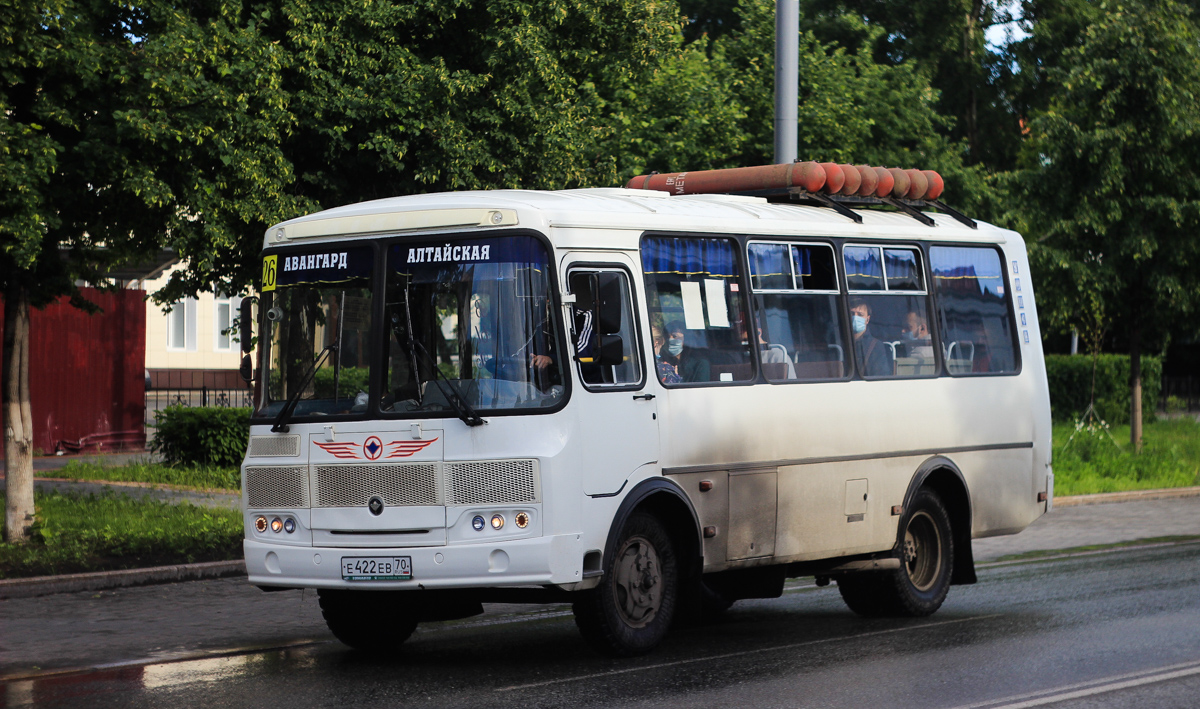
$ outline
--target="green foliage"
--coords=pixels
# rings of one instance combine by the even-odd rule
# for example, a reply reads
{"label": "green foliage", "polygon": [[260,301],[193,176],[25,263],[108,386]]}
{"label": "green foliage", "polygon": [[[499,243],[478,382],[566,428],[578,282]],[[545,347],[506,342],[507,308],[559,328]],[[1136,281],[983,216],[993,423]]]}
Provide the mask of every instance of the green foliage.
{"label": "green foliage", "polygon": [[1200,229],[1200,174],[1193,168],[1200,160],[1200,39],[1189,11],[1170,0],[1156,0],[1133,7],[1117,2],[1101,2],[1102,19],[1085,31],[1078,46],[1067,51],[1059,68],[1049,74],[1055,92],[1048,108],[1033,120],[1023,156],[1025,168],[1016,187],[1027,212],[1027,225],[1040,241],[1038,258],[1047,277],[1066,285],[1049,300],[1052,319],[1066,324],[1090,306],[1080,301],[1083,294],[1099,294],[1115,329],[1134,349],[1156,350],[1179,321],[1194,312],[1200,293],[1200,242],[1194,236]]}
{"label": "green foliage", "polygon": [[[736,22],[719,19],[723,30],[715,40],[704,36],[668,58],[638,95],[640,108],[630,118],[621,141],[611,149],[619,157],[622,179],[653,170],[664,171],[696,170],[766,164],[773,160],[774,128],[774,3],[769,0],[740,0],[735,6]],[[910,166],[939,170],[947,177],[951,202],[972,209],[982,189],[982,172],[963,166],[961,147],[942,135],[949,125],[936,111],[937,93],[931,89],[927,75],[912,62],[893,66],[875,61],[865,43],[851,49],[821,40],[811,31],[802,31],[799,40],[799,158],[816,160]],[[848,17],[857,32],[871,39],[883,30]]]}
{"label": "green foliage", "polygon": [[250,408],[195,407],[172,406],[155,413],[156,429],[152,449],[161,454],[170,465],[238,467],[245,454],[248,444]]}
{"label": "green foliage", "polygon": [[[353,398],[360,392],[366,392],[368,388],[369,369],[365,367],[342,367],[338,375],[337,389],[339,398]],[[333,398],[335,373],[333,365],[324,366],[315,373],[313,378],[314,398],[322,399],[327,398]]]}
{"label": "green foliage", "polygon": [[99,495],[77,495],[49,492],[35,495],[38,523],[33,543],[18,546],[0,542],[0,578],[8,578],[128,568],[240,558],[243,527],[240,511],[231,509],[210,509],[185,503],[177,504],[110,493]]}
{"label": "green foliage", "polygon": [[149,483],[205,489],[240,490],[240,467],[234,466],[227,467],[202,465],[167,465],[156,463],[138,462],[121,465],[110,465],[72,461],[59,470],[35,470],[35,476],[88,481],[109,481]]}
{"label": "green foliage", "polygon": [[1145,427],[1143,450],[1135,455],[1128,441],[1129,426],[1112,426],[1110,430],[1077,430],[1076,424],[1064,423],[1054,425],[1054,455],[1055,495],[1071,495],[1194,486],[1200,484],[1200,424],[1190,417],[1153,422]]}
{"label": "green foliage", "polygon": [[[1053,419],[1057,421],[1073,421],[1082,417],[1090,400],[1092,381],[1092,357],[1080,355],[1046,355],[1046,365]],[[1095,410],[1098,417],[1110,424],[1128,424],[1130,415],[1130,357],[1126,355],[1102,354],[1097,358],[1095,382]],[[1156,409],[1161,390],[1161,361],[1155,357],[1142,357],[1143,390],[1143,412],[1151,412]]]}

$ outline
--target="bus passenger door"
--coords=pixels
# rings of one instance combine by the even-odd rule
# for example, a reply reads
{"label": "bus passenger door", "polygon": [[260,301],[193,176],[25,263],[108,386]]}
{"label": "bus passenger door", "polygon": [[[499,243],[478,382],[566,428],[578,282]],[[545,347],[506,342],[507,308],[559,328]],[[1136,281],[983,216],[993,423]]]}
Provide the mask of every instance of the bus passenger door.
{"label": "bus passenger door", "polygon": [[577,423],[578,447],[583,463],[583,491],[589,495],[615,494],[622,489],[630,475],[641,466],[657,461],[659,444],[656,401],[643,391],[647,378],[639,341],[630,265],[626,262],[615,262],[612,254],[605,254],[601,263],[575,254],[565,265],[568,293],[575,301],[569,305],[568,320],[575,352],[575,373],[578,386],[574,387],[571,404]]}

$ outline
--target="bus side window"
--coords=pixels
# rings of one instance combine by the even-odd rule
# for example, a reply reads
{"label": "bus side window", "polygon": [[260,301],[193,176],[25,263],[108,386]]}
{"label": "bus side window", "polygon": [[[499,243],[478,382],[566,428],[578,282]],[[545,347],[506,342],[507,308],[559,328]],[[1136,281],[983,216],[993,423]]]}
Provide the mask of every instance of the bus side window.
{"label": "bus side window", "polygon": [[665,237],[645,237],[641,251],[651,325],[663,333],[664,345],[656,351],[656,371],[661,382],[667,385],[700,382],[720,383],[754,380],[755,374],[751,354],[743,294],[740,290],[740,266],[736,242],[725,238]]}
{"label": "bus side window", "polygon": [[909,247],[847,245],[842,249],[850,298],[848,304],[851,323],[853,349],[859,373],[868,378],[937,376],[934,340],[929,325],[928,297],[919,250]]}
{"label": "bus side window", "polygon": [[930,247],[930,259],[937,298],[944,357],[950,375],[1015,373],[1019,367],[1014,328],[1010,315],[1000,254],[992,247],[937,247]]}
{"label": "bus side window", "polygon": [[828,244],[754,243],[749,244],[748,252],[756,320],[754,336],[758,345],[765,377],[770,381],[840,379],[847,373],[846,350],[838,308],[839,294],[833,249]]}
{"label": "bus side window", "polygon": [[[639,384],[642,378],[640,356],[637,345],[636,324],[632,306],[632,296],[628,276],[623,270],[572,270],[568,276],[568,290],[577,297],[572,309],[572,334],[580,378],[587,387],[626,387]],[[621,345],[620,362],[611,364],[599,363],[598,348],[603,337],[619,336]],[[608,307],[619,305],[620,319],[613,330],[612,324],[598,322],[596,305],[600,301]]]}

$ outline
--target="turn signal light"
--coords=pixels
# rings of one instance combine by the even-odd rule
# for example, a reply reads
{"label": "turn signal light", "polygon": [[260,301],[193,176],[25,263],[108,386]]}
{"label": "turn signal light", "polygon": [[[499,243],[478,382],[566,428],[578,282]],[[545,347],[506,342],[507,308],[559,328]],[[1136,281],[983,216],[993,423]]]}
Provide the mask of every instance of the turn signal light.
{"label": "turn signal light", "polygon": [[263,516],[258,516],[255,521],[255,528],[258,532],[262,533],[266,531],[268,527],[268,523],[267,519]]}
{"label": "turn signal light", "polygon": [[522,529],[526,528],[529,524],[530,518],[528,514],[524,512],[518,512],[515,517],[515,522],[518,527]]}

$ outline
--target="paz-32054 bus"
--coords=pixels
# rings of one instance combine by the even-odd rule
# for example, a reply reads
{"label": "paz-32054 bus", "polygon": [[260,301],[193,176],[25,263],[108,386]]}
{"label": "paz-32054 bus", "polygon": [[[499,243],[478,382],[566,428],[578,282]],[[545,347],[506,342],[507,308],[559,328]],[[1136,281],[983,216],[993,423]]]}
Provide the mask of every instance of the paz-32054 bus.
{"label": "paz-32054 bus", "polygon": [[960,216],[936,200],[934,174],[801,164],[635,178],[628,187],[547,192],[506,190],[419,195],[351,205],[284,222],[266,232],[258,323],[258,395],[243,472],[244,548],[250,582],[265,589],[316,588],[328,627],[345,643],[363,649],[394,649],[421,623],[481,613],[481,602],[571,602],[583,637],[604,652],[621,655],[649,651],[682,615],[719,611],[738,599],[779,597],[786,578],[805,575],[836,583],[849,608],[862,615],[927,615],[938,609],[952,584],[974,582],[971,539],[1018,532],[1050,508],[1053,490],[1048,392],[1026,250],[1020,235]]}

